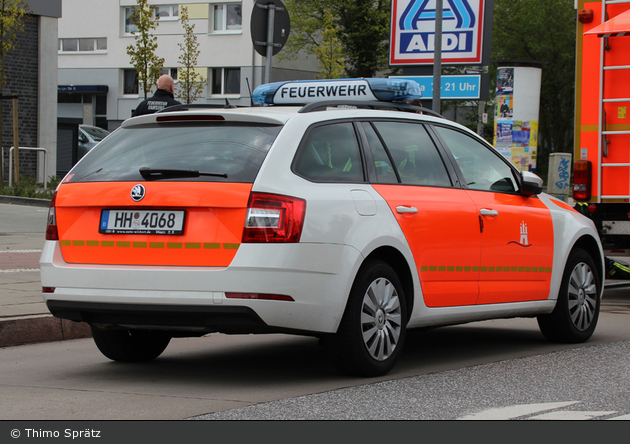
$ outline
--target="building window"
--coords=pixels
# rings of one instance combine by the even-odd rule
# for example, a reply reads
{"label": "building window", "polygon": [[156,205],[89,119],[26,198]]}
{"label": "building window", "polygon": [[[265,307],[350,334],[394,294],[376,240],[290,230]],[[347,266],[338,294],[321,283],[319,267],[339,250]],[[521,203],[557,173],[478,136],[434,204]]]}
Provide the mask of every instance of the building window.
{"label": "building window", "polygon": [[167,20],[167,21],[178,20],[179,6],[177,5],[163,5],[155,7],[155,17],[162,21]]}
{"label": "building window", "polygon": [[107,38],[83,38],[79,39],[73,38],[75,39],[59,39],[59,52],[64,52],[101,53],[105,53],[107,49]]}
{"label": "building window", "polygon": [[138,31],[138,29],[135,23],[135,20],[132,15],[135,8],[133,7],[126,7],[125,10],[125,34],[130,34]]}
{"label": "building window", "polygon": [[215,32],[242,31],[242,7],[240,3],[234,4],[231,3],[227,4],[217,4],[213,5],[213,31]]}
{"label": "building window", "polygon": [[211,68],[212,73],[211,77],[212,81],[211,86],[211,95],[240,95],[240,68]]}
{"label": "building window", "polygon": [[139,93],[138,75],[135,69],[125,69],[123,72],[123,94],[128,95],[138,95]]}
{"label": "building window", "polygon": [[166,74],[171,76],[176,83],[177,81],[177,68],[165,68],[161,70],[161,75],[165,75]]}

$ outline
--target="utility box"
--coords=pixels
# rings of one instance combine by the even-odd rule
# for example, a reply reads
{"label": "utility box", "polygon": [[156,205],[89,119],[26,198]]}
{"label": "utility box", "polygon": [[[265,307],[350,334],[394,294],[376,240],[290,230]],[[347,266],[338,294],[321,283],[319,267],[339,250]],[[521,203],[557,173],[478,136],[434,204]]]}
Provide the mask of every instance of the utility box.
{"label": "utility box", "polygon": [[547,193],[560,198],[566,201],[571,194],[571,165],[572,155],[569,153],[551,153],[549,156],[548,179],[547,184]]}

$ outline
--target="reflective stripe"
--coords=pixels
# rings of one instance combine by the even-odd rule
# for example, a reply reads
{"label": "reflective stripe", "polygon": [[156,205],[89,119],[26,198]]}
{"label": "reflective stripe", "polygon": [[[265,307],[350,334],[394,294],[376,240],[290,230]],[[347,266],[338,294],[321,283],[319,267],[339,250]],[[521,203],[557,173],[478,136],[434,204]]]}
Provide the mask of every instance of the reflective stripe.
{"label": "reflective stripe", "polygon": [[60,240],[60,246],[65,247],[108,247],[131,248],[186,249],[192,249],[196,250],[205,249],[218,249],[235,250],[240,247],[240,243],[222,243],[188,242],[184,243],[178,242],[141,242],[119,241],[101,241],[99,246],[99,241],[93,240]]}
{"label": "reflective stripe", "polygon": [[551,273],[552,268],[548,267],[515,266],[458,266],[436,265],[427,265],[419,267],[421,272],[504,272],[547,273]]}

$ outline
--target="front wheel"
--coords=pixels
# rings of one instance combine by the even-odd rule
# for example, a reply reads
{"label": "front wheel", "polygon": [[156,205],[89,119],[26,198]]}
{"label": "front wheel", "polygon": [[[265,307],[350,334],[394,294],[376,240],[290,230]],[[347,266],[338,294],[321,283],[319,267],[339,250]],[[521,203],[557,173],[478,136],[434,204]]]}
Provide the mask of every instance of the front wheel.
{"label": "front wheel", "polygon": [[576,249],[570,255],[563,276],[556,306],[553,312],[549,314],[538,316],[538,323],[542,333],[548,340],[567,343],[577,343],[587,341],[594,332],[598,319],[600,307],[601,282],[598,276],[597,269],[591,256],[584,249]]}
{"label": "front wheel", "polygon": [[335,365],[342,373],[359,376],[380,376],[390,372],[402,350],[406,333],[407,312],[405,298],[400,280],[391,267],[384,262],[374,261],[363,267],[359,272],[353,285],[345,312],[338,331],[333,339],[331,344]]}
{"label": "front wheel", "polygon": [[125,329],[107,330],[91,327],[93,340],[103,355],[112,360],[122,362],[145,362],[150,361],[158,357],[166,348],[170,341],[171,337],[165,333],[161,332],[147,330]]}

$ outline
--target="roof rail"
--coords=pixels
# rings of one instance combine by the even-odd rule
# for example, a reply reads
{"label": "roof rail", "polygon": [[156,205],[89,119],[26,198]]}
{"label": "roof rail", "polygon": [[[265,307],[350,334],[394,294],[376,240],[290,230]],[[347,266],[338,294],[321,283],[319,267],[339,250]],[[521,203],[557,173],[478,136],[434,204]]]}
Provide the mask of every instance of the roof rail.
{"label": "roof rail", "polygon": [[425,114],[436,117],[445,118],[444,116],[430,109],[413,105],[407,103],[397,102],[371,101],[349,101],[331,100],[329,101],[324,101],[311,103],[307,104],[300,109],[298,113],[305,113],[324,110],[328,107],[341,106],[372,109],[391,109],[408,112]]}

